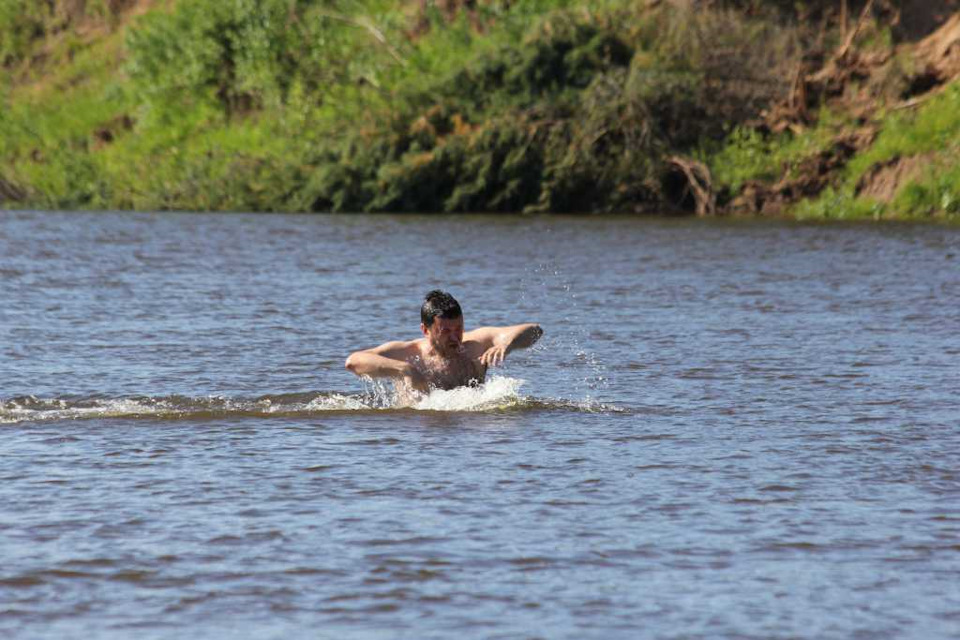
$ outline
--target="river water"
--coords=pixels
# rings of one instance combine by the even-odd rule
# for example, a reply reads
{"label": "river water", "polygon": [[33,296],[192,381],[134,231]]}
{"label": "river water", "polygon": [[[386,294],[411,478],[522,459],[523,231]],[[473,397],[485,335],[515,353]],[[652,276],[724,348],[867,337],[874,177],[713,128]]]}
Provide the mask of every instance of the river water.
{"label": "river water", "polygon": [[[907,225],[824,226],[775,223],[544,217],[418,217],[46,213],[0,213],[0,636],[17,638],[509,638],[957,638],[960,623],[960,228]],[[350,350],[417,336],[421,295],[438,286],[459,297],[468,327],[536,321],[546,332],[536,348],[514,354],[482,389],[435,393],[413,409],[391,409],[386,391],[353,378],[342,366]]]}

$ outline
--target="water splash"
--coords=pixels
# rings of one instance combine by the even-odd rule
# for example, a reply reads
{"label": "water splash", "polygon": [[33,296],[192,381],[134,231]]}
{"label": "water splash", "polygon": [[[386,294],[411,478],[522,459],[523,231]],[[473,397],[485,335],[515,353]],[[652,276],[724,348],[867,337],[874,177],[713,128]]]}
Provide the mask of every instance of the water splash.
{"label": "water splash", "polygon": [[484,384],[476,387],[461,387],[450,390],[435,390],[415,403],[413,407],[419,410],[442,411],[462,411],[475,412],[506,409],[521,406],[529,400],[522,397],[518,392],[526,381],[520,379],[495,376]]}
{"label": "water splash", "polygon": [[541,399],[520,395],[520,389],[526,381],[520,379],[496,376],[480,387],[463,387],[451,390],[436,390],[425,396],[405,402],[388,386],[372,384],[361,394],[322,392],[271,395],[254,398],[235,398],[218,396],[192,397],[183,396],[108,398],[41,398],[25,396],[0,401],[0,424],[8,424],[99,419],[144,419],[177,421],[243,417],[308,417],[336,412],[348,413],[363,412],[422,411],[471,412],[555,410],[583,412],[624,412],[621,408],[585,400],[577,402],[551,398]]}

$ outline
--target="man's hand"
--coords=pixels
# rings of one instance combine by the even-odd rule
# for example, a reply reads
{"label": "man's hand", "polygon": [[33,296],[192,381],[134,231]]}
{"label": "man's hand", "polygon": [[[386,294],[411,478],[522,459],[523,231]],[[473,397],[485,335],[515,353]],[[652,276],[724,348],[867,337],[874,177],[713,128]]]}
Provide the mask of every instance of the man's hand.
{"label": "man's hand", "polygon": [[543,333],[539,325],[535,324],[523,324],[507,327],[485,327],[474,330],[468,334],[469,339],[477,341],[484,345],[489,345],[479,358],[479,362],[488,368],[501,365],[508,354],[517,349],[527,348],[536,343]]}
{"label": "man's hand", "polygon": [[495,367],[501,365],[503,362],[507,353],[507,347],[503,345],[496,345],[486,350],[480,357],[480,363],[487,367]]}

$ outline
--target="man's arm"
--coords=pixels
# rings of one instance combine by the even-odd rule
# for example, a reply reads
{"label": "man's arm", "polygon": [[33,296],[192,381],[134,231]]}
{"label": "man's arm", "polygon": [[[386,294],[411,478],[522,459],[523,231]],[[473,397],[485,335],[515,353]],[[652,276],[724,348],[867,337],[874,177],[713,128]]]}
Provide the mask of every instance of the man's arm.
{"label": "man's arm", "polygon": [[359,376],[399,378],[407,378],[415,389],[424,390],[427,386],[426,381],[421,373],[408,360],[413,348],[411,342],[389,342],[374,348],[355,352],[346,359],[345,367],[353,373]]}
{"label": "man's arm", "polygon": [[529,323],[505,327],[485,327],[474,330],[465,335],[464,339],[474,340],[480,343],[483,351],[479,361],[486,366],[496,366],[502,363],[507,354],[517,349],[527,348],[535,344],[544,332],[538,324]]}

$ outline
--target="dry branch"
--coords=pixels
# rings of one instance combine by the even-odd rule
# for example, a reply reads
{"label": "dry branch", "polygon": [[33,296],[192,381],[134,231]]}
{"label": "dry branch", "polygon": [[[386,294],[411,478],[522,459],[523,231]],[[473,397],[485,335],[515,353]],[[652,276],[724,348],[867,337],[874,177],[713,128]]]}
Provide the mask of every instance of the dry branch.
{"label": "dry branch", "polygon": [[26,192],[21,188],[13,183],[8,181],[1,177],[0,178],[0,204],[4,201],[22,201],[26,199]]}
{"label": "dry branch", "polygon": [[668,158],[668,163],[678,168],[684,175],[688,184],[688,188],[693,195],[696,202],[696,213],[699,217],[716,215],[716,195],[713,188],[711,175],[709,169],[703,163],[678,156],[672,156]]}
{"label": "dry branch", "polygon": [[844,43],[835,56],[835,60],[844,60],[846,56],[853,44],[856,38],[866,22],[867,18],[872,10],[875,0],[869,0],[864,7],[854,28],[848,35]]}

